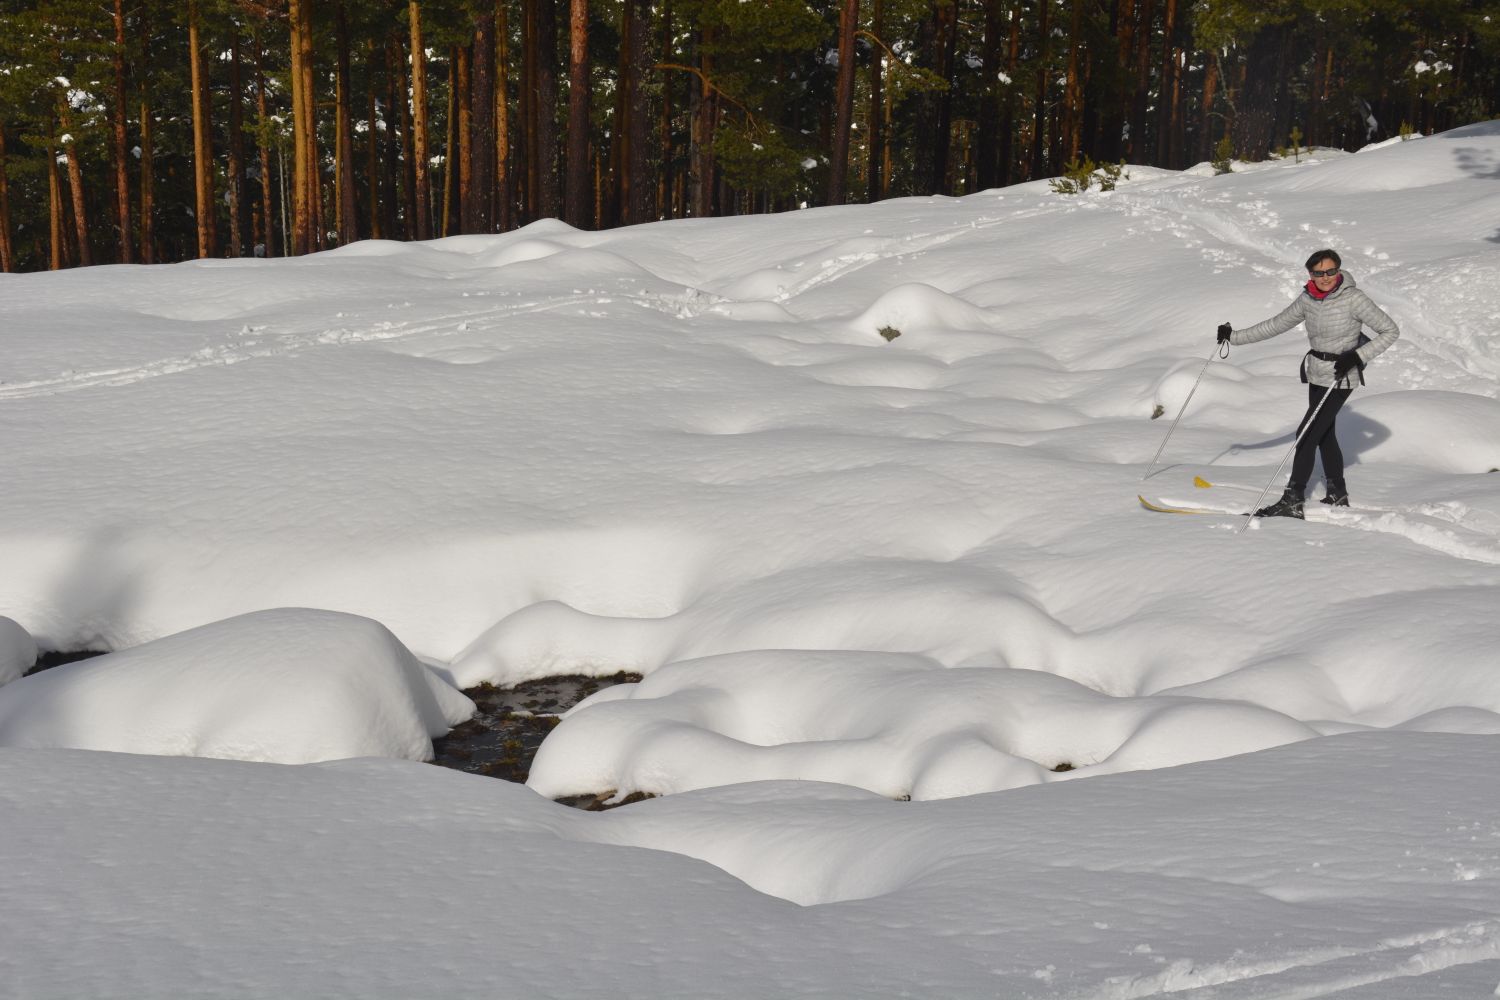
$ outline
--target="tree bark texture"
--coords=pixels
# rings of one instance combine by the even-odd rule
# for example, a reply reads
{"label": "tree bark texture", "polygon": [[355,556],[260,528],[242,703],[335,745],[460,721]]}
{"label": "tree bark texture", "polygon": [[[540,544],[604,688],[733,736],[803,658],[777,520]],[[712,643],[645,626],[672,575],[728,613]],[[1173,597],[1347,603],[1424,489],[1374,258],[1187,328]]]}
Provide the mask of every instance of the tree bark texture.
{"label": "tree bark texture", "polygon": [[215,216],[212,151],[209,122],[209,107],[207,74],[202,57],[198,8],[197,0],[188,0],[188,41],[190,53],[191,94],[194,147],[195,209],[198,255],[200,259],[215,256]]}
{"label": "tree bark texture", "polygon": [[134,263],[133,228],[128,171],[129,157],[127,122],[129,111],[127,92],[126,55],[126,23],[123,0],[113,0],[113,19],[115,32],[113,52],[114,88],[114,101],[111,110],[113,157],[115,170],[114,178],[119,235],[120,263]]}
{"label": "tree bark texture", "polygon": [[420,4],[417,0],[410,0],[408,9],[410,33],[412,124],[412,150],[414,170],[415,229],[417,240],[432,239],[431,210],[431,197],[429,167],[426,80],[426,62],[422,31]]}
{"label": "tree bark texture", "polygon": [[839,67],[837,81],[834,133],[827,200],[829,204],[843,204],[846,199],[846,192],[854,98],[855,60],[855,36],[859,19],[859,0],[843,0],[840,9],[839,45]]}
{"label": "tree bark texture", "polygon": [[568,119],[564,218],[571,226],[584,229],[589,226],[591,172],[589,168],[590,98],[588,40],[589,0],[571,0],[569,23],[569,72]]}

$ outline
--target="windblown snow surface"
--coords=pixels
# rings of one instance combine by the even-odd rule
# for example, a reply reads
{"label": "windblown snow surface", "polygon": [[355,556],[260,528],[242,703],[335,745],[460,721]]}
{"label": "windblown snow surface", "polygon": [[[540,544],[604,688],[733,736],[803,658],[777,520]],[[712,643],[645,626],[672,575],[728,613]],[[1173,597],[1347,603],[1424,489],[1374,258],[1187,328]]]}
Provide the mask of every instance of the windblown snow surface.
{"label": "windblown snow surface", "polygon": [[[415,997],[1425,998],[1492,995],[1500,982],[1500,122],[1404,143],[1251,166],[1227,176],[1135,168],[1117,191],[1062,197],[1042,182],[972,195],[586,233],[550,220],[504,236],[358,245],[296,261],[221,261],[0,277],[0,744],[0,997]],[[1219,322],[1245,327],[1278,311],[1299,291],[1306,254],[1327,245],[1403,331],[1339,419],[1355,506],[1304,522],[1148,513],[1136,494],[1230,511],[1248,507],[1277,469],[1305,403],[1300,330],[1206,364]],[[646,675],[574,708],[542,746],[526,788],[389,758],[428,756],[427,738],[468,711],[454,687],[625,669]],[[549,797],[612,790],[661,796],[605,814],[576,813]],[[116,655],[14,680],[35,656],[42,649],[108,648]],[[1204,376],[1155,470],[1140,480],[1201,371]]]}

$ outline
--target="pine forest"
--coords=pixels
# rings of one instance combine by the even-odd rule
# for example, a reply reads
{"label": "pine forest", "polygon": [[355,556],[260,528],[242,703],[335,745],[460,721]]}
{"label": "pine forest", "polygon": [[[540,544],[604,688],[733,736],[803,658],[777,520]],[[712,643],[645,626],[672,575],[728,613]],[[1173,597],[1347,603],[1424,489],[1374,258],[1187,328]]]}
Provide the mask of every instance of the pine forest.
{"label": "pine forest", "polygon": [[1500,115],[1500,0],[714,0],[5,0],[0,5],[0,269],[18,271],[212,257],[300,255],[364,239],[414,240],[511,230],[548,216],[588,230],[672,218],[759,213],[910,195],[958,195],[1119,161],[1177,169],[1206,161],[1259,160],[1321,145],[1349,150],[1399,134],[1428,133]]}

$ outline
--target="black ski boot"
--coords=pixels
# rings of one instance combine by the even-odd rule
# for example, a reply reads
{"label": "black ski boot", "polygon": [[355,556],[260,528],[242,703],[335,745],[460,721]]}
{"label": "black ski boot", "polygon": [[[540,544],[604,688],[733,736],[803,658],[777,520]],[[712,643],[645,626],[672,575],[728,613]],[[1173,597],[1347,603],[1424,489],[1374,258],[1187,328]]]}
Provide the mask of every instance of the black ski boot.
{"label": "black ski boot", "polygon": [[1280,499],[1275,503],[1257,510],[1255,516],[1260,518],[1273,517],[1289,517],[1297,519],[1305,519],[1304,515],[1303,498],[1300,492],[1288,488]]}
{"label": "black ski boot", "polygon": [[1326,495],[1320,502],[1327,505],[1338,507],[1346,507],[1350,506],[1347,489],[1343,483],[1329,482],[1327,486]]}

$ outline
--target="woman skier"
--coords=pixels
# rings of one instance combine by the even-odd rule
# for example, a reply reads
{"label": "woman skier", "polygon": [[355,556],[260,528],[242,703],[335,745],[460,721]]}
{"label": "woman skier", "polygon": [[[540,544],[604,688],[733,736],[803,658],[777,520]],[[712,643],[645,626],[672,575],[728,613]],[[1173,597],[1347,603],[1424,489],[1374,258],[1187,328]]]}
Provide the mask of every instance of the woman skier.
{"label": "woman skier", "polygon": [[[1333,249],[1314,252],[1306,262],[1310,280],[1289,306],[1280,313],[1245,330],[1234,331],[1228,322],[1218,327],[1217,340],[1238,346],[1267,340],[1304,323],[1311,348],[1302,361],[1301,380],[1309,385],[1309,406],[1297,432],[1314,420],[1297,446],[1288,483],[1280,500],[1255,512],[1257,517],[1283,516],[1303,519],[1304,492],[1313,471],[1315,454],[1320,454],[1327,488],[1323,503],[1338,506],[1349,506],[1342,454],[1334,431],[1337,414],[1353,391],[1352,376],[1363,386],[1363,367],[1393,344],[1400,334],[1396,323],[1356,287],[1353,277],[1341,271],[1341,258]],[[1373,340],[1360,332],[1362,324],[1375,332]]]}

